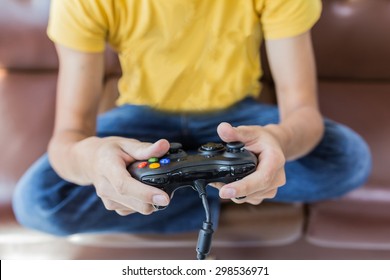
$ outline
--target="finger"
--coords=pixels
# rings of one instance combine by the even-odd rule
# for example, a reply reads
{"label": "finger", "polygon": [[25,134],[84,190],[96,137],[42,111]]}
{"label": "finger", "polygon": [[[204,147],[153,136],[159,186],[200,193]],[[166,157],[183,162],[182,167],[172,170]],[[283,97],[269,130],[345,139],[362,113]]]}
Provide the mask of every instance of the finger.
{"label": "finger", "polygon": [[258,138],[258,136],[255,132],[255,130],[251,129],[250,126],[246,126],[232,127],[229,123],[223,122],[217,127],[217,131],[220,138],[225,142],[231,142],[238,141],[243,142],[246,146],[251,144],[255,142]]}
{"label": "finger", "polygon": [[117,202],[110,199],[105,199],[105,197],[102,201],[104,205],[107,210],[112,211],[122,210],[133,211],[134,213],[134,210],[129,208],[125,208],[125,206]]}
{"label": "finger", "polygon": [[154,212],[155,208],[152,204],[148,204],[140,202],[136,200],[131,200],[133,199],[129,198],[119,203],[121,205],[114,211],[118,212],[119,211],[123,213],[134,213],[136,212],[144,215],[148,215]]}
{"label": "finger", "polygon": [[143,203],[151,204],[155,204],[161,206],[167,206],[169,203],[169,196],[165,192],[158,188],[146,185],[131,177],[130,173],[127,170],[125,164],[118,159],[114,159],[112,163],[108,168],[106,173],[104,176],[105,178],[120,197],[120,201],[123,202],[128,197],[135,199]]}
{"label": "finger", "polygon": [[267,192],[271,188],[275,188],[284,185],[285,183],[284,160],[279,158],[279,156],[275,155],[273,156],[271,155],[261,160],[255,172],[249,175],[238,181],[233,182],[225,185],[220,189],[220,197],[226,199],[233,199],[238,197],[249,196],[255,193],[260,192]]}
{"label": "finger", "polygon": [[106,208],[110,210],[126,209],[135,211],[146,215],[151,213],[155,210],[151,205],[167,206],[170,200],[167,194],[163,191],[157,188],[146,185],[132,178],[126,170],[124,171],[120,168],[115,168],[113,164],[107,171],[111,176],[109,177],[102,175],[99,181],[99,183],[95,184],[96,191],[99,197],[101,197]]}
{"label": "finger", "polygon": [[262,203],[264,199],[265,198],[260,197],[256,197],[256,198],[247,199],[243,200],[232,199],[233,202],[237,204],[242,204],[247,203],[253,205],[258,205]]}
{"label": "finger", "polygon": [[142,202],[130,196],[123,196],[117,193],[110,184],[106,178],[102,177],[99,182],[100,183],[95,185],[97,195],[100,197],[106,209],[112,211],[119,211],[131,213],[138,212],[146,215],[152,213],[154,208],[153,208],[152,204]]}
{"label": "finger", "polygon": [[120,144],[122,150],[136,160],[142,160],[147,159],[151,157],[160,157],[164,155],[168,152],[170,145],[168,141],[164,139],[159,140],[153,144],[151,143],[141,142],[137,140],[133,139],[121,139]]}
{"label": "finger", "polygon": [[266,192],[260,192],[249,196],[242,200],[233,199],[231,200],[238,204],[247,203],[254,205],[258,205],[264,201],[264,199],[271,199],[275,197],[277,192],[277,189],[273,189]]}
{"label": "finger", "polygon": [[246,202],[255,195],[259,195],[264,196],[271,194],[273,190],[282,186],[286,183],[284,172],[280,171],[283,173],[281,175],[277,175],[274,180],[270,182],[268,179],[263,180],[261,174],[259,175],[254,173],[250,175],[239,181],[223,186],[220,190],[220,197],[224,199],[235,199],[235,201]]}
{"label": "finger", "polygon": [[213,183],[209,183],[208,185],[215,188],[220,189],[226,184],[224,183],[219,182],[215,182]]}
{"label": "finger", "polygon": [[133,214],[136,212],[132,210],[115,210],[115,212],[121,216],[126,216],[132,214]]}
{"label": "finger", "polygon": [[129,206],[138,211],[139,212],[146,213],[150,210],[145,209],[145,205],[149,206],[151,205],[164,206],[168,206],[170,199],[167,193],[158,188],[146,185],[130,177],[128,185],[124,181],[119,187],[121,192],[118,197],[118,201],[125,206]]}
{"label": "finger", "polygon": [[104,205],[106,209],[110,211],[114,211],[123,216],[138,212],[145,215],[149,215],[155,211],[153,205],[147,204],[143,204],[138,201],[129,198],[123,203],[122,201],[122,203],[111,200],[106,199],[102,199]]}
{"label": "finger", "polygon": [[155,208],[153,205],[149,204],[141,203],[138,201],[132,201],[131,204],[131,208],[125,206],[127,205],[121,205],[123,206],[115,210],[118,214],[122,213],[124,215],[128,215],[132,213],[139,213],[145,215],[149,215],[155,212]]}
{"label": "finger", "polygon": [[[240,197],[247,197],[251,195],[260,190],[264,190],[267,186],[271,185],[267,183],[268,180],[261,171],[257,171],[240,180],[224,185],[220,190],[219,194],[221,198],[226,199],[234,199]],[[241,201],[246,198],[242,198]]]}

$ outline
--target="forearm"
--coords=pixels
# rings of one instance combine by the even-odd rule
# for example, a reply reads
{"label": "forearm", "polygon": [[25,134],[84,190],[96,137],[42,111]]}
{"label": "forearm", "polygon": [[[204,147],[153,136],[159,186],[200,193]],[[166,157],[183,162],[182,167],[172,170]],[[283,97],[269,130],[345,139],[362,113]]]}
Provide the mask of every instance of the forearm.
{"label": "forearm", "polygon": [[317,93],[317,82],[314,56],[311,42],[310,31],[294,37],[276,40],[270,40],[266,42],[267,46],[268,56],[276,88],[280,118],[280,124],[267,126],[267,128],[275,137],[279,142],[283,150],[287,160],[295,159],[304,155],[314,148],[321,138],[323,134],[324,128],[323,120],[318,108]]}
{"label": "forearm", "polygon": [[104,57],[103,53],[91,53],[81,52],[56,44],[56,47],[60,63],[57,86],[56,115],[53,135],[49,144],[48,151],[50,161],[53,167],[60,176],[69,181],[83,185],[91,183],[89,172],[94,149],[99,139],[95,137],[96,131],[96,120],[101,96],[103,89],[104,63]]}
{"label": "forearm", "polygon": [[322,137],[324,130],[324,126],[322,117],[318,110],[310,106],[302,107],[297,109],[281,120],[279,124],[273,124],[265,126],[265,127],[279,142],[285,156],[286,160],[292,160],[303,156],[309,152],[318,144]]}

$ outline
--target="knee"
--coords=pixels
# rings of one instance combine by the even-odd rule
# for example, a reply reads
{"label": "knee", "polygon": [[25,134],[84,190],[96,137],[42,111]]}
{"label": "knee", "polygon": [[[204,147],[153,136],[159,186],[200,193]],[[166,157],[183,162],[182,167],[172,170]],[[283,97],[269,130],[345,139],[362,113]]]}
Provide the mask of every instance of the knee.
{"label": "knee", "polygon": [[12,204],[15,217],[18,223],[25,227],[40,230],[39,226],[37,226],[37,220],[40,220],[37,213],[36,214],[39,203],[38,204],[36,200],[36,196],[32,190],[31,185],[23,177],[16,186],[13,196],[13,200]]}
{"label": "knee", "polygon": [[26,172],[17,184],[13,196],[13,209],[16,219],[22,226],[47,233],[59,236],[65,236],[73,233],[68,225],[64,224],[64,219],[60,217],[60,212],[56,210],[53,201],[55,198],[50,191],[54,185],[43,172],[39,172],[36,164]]}
{"label": "knee", "polygon": [[64,236],[72,234],[67,227],[62,224],[60,219],[57,218],[56,212],[49,208],[46,203],[44,203],[45,198],[39,195],[35,191],[35,185],[30,182],[23,181],[19,182],[15,190],[13,197],[13,210],[18,223],[25,227],[47,233],[59,236]]}
{"label": "knee", "polygon": [[287,182],[286,187],[281,188],[276,197],[275,201],[292,201],[311,202],[339,197],[344,195],[349,192],[364,185],[371,173],[372,162],[370,148],[361,136],[349,128],[332,122],[328,122],[324,137],[320,144],[308,155],[296,161],[286,164],[286,168]]}
{"label": "knee", "polygon": [[328,150],[333,150],[334,155],[327,155],[331,157],[330,162],[329,181],[331,181],[339,187],[341,192],[345,193],[361,186],[368,180],[372,167],[372,158],[370,148],[364,139],[357,133],[348,127],[341,125],[333,125],[330,131],[331,137],[328,137],[329,143],[327,144],[333,146]]}
{"label": "knee", "polygon": [[358,187],[363,185],[368,179],[371,173],[372,167],[372,158],[371,151],[368,144],[366,142],[360,135],[353,131],[347,128],[343,128],[347,130],[345,140],[346,138],[344,162],[343,169],[346,176],[346,181],[347,185],[354,187]]}

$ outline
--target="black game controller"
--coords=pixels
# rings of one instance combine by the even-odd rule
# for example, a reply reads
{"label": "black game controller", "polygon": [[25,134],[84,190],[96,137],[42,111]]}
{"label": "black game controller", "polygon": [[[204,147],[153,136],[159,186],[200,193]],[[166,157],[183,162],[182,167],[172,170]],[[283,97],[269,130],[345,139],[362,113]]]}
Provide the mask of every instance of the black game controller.
{"label": "black game controller", "polygon": [[205,184],[216,182],[229,183],[241,179],[246,176],[255,171],[257,164],[257,157],[252,153],[246,150],[242,142],[231,142],[226,144],[218,143],[208,143],[201,146],[196,154],[187,154],[182,148],[181,143],[171,143],[170,148],[167,154],[161,158],[151,158],[145,161],[136,161],[127,168],[132,177],[148,185],[154,186],[163,190],[171,197],[175,191],[180,188],[189,186],[195,188],[194,183],[197,180],[203,180]]}
{"label": "black game controller", "polygon": [[[240,142],[230,142],[225,145],[221,143],[208,143],[201,146],[196,154],[187,154],[182,148],[181,143],[171,143],[170,148],[167,154],[161,158],[151,158],[146,161],[133,162],[127,169],[134,178],[146,184],[162,189],[171,197],[176,190],[183,187],[191,187],[198,192],[203,204],[205,210],[206,218],[199,232],[197,246],[197,258],[201,260],[206,258],[210,251],[213,232],[213,225],[207,200],[206,187],[209,183],[216,182],[229,183],[241,179],[246,176],[255,171],[257,164],[257,157],[252,153],[244,149],[244,144]],[[164,207],[152,205],[158,210],[164,209]]]}

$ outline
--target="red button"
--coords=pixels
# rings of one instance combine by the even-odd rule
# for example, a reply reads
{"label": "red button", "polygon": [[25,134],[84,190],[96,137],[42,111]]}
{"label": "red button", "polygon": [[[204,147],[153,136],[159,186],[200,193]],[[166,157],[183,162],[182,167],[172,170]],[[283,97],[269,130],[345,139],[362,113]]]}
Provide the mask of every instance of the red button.
{"label": "red button", "polygon": [[139,163],[137,167],[140,168],[144,168],[149,164],[146,162],[142,162],[140,163]]}

